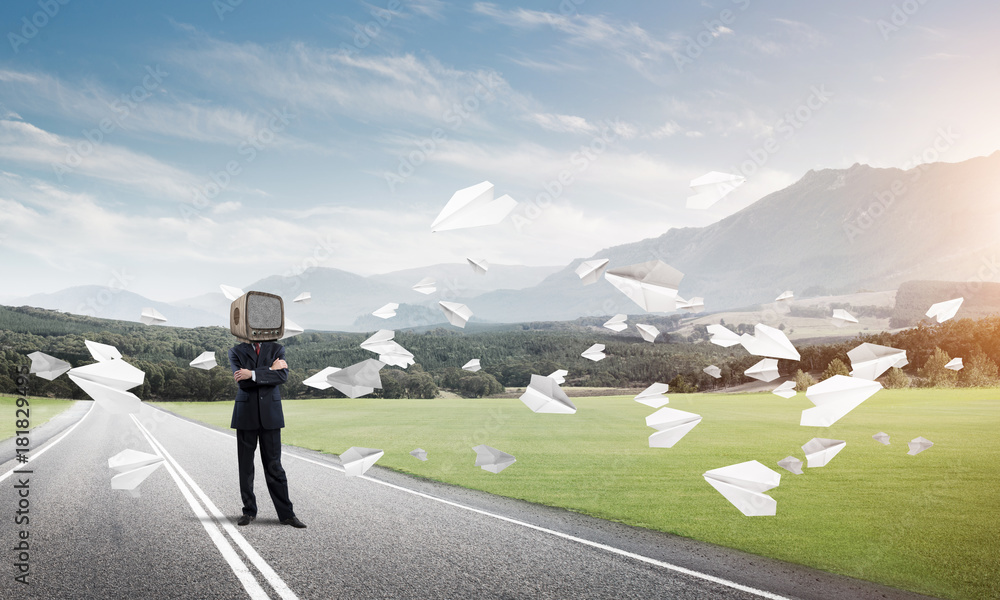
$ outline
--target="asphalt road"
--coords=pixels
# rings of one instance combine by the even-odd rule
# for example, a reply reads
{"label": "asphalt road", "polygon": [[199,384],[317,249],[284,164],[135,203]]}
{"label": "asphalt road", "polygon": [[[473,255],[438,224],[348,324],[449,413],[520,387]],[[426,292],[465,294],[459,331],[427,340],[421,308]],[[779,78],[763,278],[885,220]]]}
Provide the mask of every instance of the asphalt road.
{"label": "asphalt road", "polygon": [[[140,415],[114,415],[89,403],[78,403],[76,411],[32,433],[31,461],[23,466],[10,459],[10,442],[0,446],[0,511],[3,570],[0,598],[88,599],[177,598],[207,599],[224,598],[571,598],[702,599],[807,598],[898,599],[922,597],[897,590],[668,535],[405,476],[376,466],[361,478],[346,478],[336,457],[286,446],[283,460],[296,513],[309,527],[301,530],[279,524],[257,464],[258,519],[246,528],[234,525],[240,514],[235,439],[231,432],[212,429],[143,404]],[[111,488],[108,458],[127,448],[163,455],[167,461],[140,486],[139,498]],[[27,585],[15,581],[21,532],[27,531]],[[17,510],[27,510],[28,523],[16,524]]]}

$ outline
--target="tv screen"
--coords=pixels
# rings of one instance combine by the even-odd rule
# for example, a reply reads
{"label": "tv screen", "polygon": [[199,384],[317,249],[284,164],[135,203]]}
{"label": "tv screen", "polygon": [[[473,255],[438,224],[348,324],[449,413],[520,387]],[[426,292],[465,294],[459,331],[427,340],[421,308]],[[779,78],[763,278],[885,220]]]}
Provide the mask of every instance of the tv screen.
{"label": "tv screen", "polygon": [[250,329],[277,329],[281,327],[282,323],[282,303],[281,299],[271,296],[266,296],[255,294],[247,296],[246,316]]}

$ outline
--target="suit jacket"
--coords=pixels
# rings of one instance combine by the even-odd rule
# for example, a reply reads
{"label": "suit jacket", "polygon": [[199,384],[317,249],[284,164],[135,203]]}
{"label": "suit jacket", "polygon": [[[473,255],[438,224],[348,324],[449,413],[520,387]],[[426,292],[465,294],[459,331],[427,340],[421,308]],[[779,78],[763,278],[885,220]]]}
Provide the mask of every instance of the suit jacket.
{"label": "suit jacket", "polygon": [[251,343],[240,343],[229,350],[229,360],[233,374],[241,368],[253,370],[255,379],[248,379],[237,382],[239,388],[236,396],[231,424],[232,429],[278,429],[284,427],[284,421],[279,386],[287,381],[288,369],[270,370],[271,364],[278,358],[284,359],[285,353],[283,346],[274,342],[262,342],[259,357]]}

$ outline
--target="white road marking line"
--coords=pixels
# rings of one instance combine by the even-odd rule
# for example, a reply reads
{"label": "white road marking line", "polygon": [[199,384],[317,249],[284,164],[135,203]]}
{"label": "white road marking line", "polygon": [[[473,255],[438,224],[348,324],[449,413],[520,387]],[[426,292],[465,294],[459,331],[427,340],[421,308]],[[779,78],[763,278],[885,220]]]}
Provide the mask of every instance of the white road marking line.
{"label": "white road marking line", "polygon": [[[173,462],[177,470],[183,478],[205,505],[212,516],[237,544],[251,562],[279,595],[283,600],[298,600],[297,596],[288,586],[285,582],[261,556],[228,519],[223,514],[172,456],[170,456],[160,442],[147,433],[147,435],[159,448],[167,459]],[[146,433],[145,428],[138,422],[138,418],[133,416],[140,428]]]}
{"label": "white road marking line", "polygon": [[34,460],[63,439],[71,433],[95,409],[96,401],[83,417],[56,438],[48,442],[39,449],[34,451],[29,451],[29,455],[28,460],[24,463],[20,463],[14,468],[0,476],[0,481],[4,480],[11,475],[14,471],[23,469]]}
{"label": "white road marking line", "polygon": [[243,562],[236,551],[229,543],[219,528],[208,520],[208,516],[195,499],[176,471],[171,458],[160,450],[150,434],[145,429],[134,415],[129,415],[158,455],[164,458],[164,465],[211,539],[243,586],[250,597],[255,600],[270,600],[269,596],[257,581],[247,565]]}
{"label": "white road marking line", "polygon": [[[486,511],[427,494],[390,483],[361,475],[361,479],[389,487],[414,495],[486,516],[552,535],[663,568],[759,596],[771,600],[792,600],[787,597],[761,590],[719,577],[697,571],[596,542]],[[343,468],[338,466],[297,455],[296,453],[283,451],[286,455],[327,468],[343,472]],[[168,411],[163,411],[179,420],[208,430],[230,438],[234,436],[179,417]]]}

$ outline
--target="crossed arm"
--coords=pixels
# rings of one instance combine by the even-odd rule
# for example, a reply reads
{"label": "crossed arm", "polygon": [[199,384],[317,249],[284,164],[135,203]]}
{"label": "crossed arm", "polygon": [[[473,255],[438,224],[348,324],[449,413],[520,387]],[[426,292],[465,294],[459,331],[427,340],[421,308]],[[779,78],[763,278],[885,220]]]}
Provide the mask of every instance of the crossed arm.
{"label": "crossed arm", "polygon": [[234,374],[234,378],[243,390],[262,385],[276,385],[284,383],[287,379],[288,366],[284,358],[284,348],[280,348],[277,357],[268,369],[259,368],[252,371],[242,367],[239,363],[238,357],[234,351],[230,349],[230,361]]}

